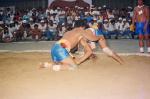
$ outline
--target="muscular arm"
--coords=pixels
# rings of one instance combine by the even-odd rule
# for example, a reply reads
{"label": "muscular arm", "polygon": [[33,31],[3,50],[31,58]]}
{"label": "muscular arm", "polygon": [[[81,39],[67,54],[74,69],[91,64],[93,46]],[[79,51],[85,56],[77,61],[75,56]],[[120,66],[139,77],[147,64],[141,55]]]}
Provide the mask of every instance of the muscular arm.
{"label": "muscular arm", "polygon": [[146,18],[146,28],[149,22],[149,7],[147,7],[145,8],[145,12],[146,16],[145,14]]}
{"label": "muscular arm", "polygon": [[134,8],[134,10],[132,20],[132,22],[133,26],[136,20],[136,14],[137,16],[136,12],[136,8]]}
{"label": "muscular arm", "polygon": [[84,55],[78,59],[75,59],[75,60],[77,64],[81,64],[83,62],[88,58],[89,58],[92,53],[92,50],[88,44],[85,39],[81,39],[80,42],[80,43],[83,47],[84,49]]}
{"label": "muscular arm", "polygon": [[99,37],[98,37],[94,35],[93,34],[91,30],[87,29],[88,30],[84,30],[86,31],[83,35],[85,38],[91,41],[95,41],[99,40]]}

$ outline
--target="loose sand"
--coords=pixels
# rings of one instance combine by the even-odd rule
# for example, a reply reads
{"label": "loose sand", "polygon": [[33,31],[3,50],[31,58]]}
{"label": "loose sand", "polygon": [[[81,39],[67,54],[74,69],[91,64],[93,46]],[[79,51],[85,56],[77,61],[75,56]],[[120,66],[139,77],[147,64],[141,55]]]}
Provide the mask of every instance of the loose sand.
{"label": "loose sand", "polygon": [[73,71],[61,71],[57,72],[47,69],[39,69],[38,66],[40,62],[49,61],[49,53],[0,53],[0,99],[150,99],[150,57],[140,56],[122,56],[126,63],[124,65],[120,65],[104,54],[98,55],[98,60],[94,62],[92,60],[88,60],[79,66],[79,68]]}

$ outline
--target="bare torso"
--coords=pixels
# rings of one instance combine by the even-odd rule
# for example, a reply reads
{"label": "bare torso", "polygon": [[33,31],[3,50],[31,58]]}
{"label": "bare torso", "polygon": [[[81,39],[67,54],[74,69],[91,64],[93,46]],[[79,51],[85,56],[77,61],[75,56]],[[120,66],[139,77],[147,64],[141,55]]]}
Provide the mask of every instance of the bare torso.
{"label": "bare torso", "polygon": [[148,7],[147,6],[139,7],[137,6],[135,9],[135,21],[138,22],[145,22],[146,21],[148,16],[147,15],[148,11],[147,13]]}

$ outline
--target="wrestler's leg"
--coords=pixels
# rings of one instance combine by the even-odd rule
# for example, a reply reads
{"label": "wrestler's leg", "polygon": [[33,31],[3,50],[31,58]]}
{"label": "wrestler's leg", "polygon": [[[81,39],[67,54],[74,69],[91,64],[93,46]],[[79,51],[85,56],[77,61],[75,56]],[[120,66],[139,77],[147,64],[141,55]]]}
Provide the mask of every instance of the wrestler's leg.
{"label": "wrestler's leg", "polygon": [[78,66],[77,65],[73,60],[72,57],[67,57],[67,58],[60,62],[61,68],[61,70],[65,70],[70,69],[68,70],[73,69],[74,69]]}
{"label": "wrestler's leg", "polygon": [[146,44],[147,48],[147,52],[150,53],[150,35],[148,34],[146,34],[145,37]]}
{"label": "wrestler's leg", "polygon": [[143,34],[139,34],[139,42],[140,52],[143,53],[144,53],[144,35]]}
{"label": "wrestler's leg", "polygon": [[105,38],[102,36],[100,36],[99,42],[101,49],[102,47],[103,52],[107,54],[109,56],[113,58],[113,59],[121,64],[125,63],[124,62],[122,58],[118,55],[116,55],[118,54],[114,52],[109,48],[108,48]]}
{"label": "wrestler's leg", "polygon": [[63,60],[60,62],[44,62],[42,63],[41,61],[40,66],[40,68],[49,68],[55,71],[64,70],[69,70],[67,69],[72,70],[74,70],[77,66],[71,57],[67,57],[67,58]]}

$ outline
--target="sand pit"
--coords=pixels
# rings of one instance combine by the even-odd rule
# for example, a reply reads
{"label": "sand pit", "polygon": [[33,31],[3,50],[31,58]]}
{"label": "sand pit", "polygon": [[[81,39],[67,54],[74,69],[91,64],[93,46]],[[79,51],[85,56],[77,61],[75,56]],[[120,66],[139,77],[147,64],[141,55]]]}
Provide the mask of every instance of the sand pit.
{"label": "sand pit", "polygon": [[38,66],[39,62],[49,61],[49,53],[0,53],[0,99],[150,99],[150,57],[133,55],[131,56],[122,56],[126,63],[124,65],[120,65],[111,59],[104,55],[98,55],[98,60],[94,62],[91,60],[86,61],[85,63],[81,64],[77,70],[73,71],[63,71],[55,72],[51,70],[47,69],[39,69]]}

